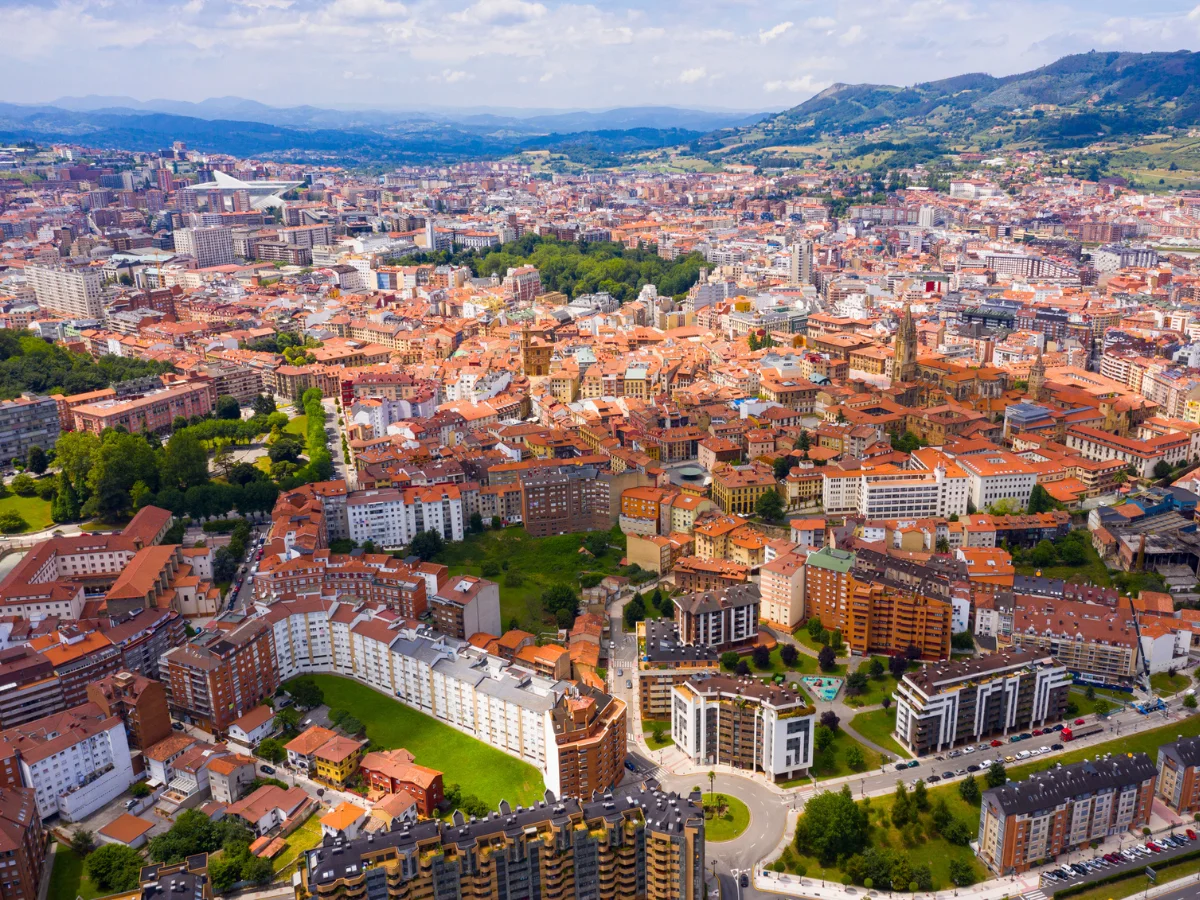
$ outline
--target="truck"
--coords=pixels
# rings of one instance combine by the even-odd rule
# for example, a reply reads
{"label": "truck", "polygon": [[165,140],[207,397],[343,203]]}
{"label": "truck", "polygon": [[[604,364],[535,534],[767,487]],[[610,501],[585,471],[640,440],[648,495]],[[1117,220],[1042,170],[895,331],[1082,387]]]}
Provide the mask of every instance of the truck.
{"label": "truck", "polygon": [[1100,723],[1094,722],[1089,724],[1069,726],[1065,726],[1061,732],[1061,736],[1064,742],[1068,742],[1099,733],[1103,732],[1103,727]]}
{"label": "truck", "polygon": [[1165,709],[1166,705],[1161,698],[1156,698],[1152,701],[1146,701],[1141,703],[1135,704],[1135,709],[1140,713],[1145,715],[1155,711]]}

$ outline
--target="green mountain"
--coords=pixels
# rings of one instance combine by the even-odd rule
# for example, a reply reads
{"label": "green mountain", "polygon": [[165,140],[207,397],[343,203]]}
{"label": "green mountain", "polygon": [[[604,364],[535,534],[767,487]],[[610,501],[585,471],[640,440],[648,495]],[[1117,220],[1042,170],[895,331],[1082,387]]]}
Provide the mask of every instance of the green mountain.
{"label": "green mountain", "polygon": [[858,137],[886,125],[893,127],[888,139],[906,138],[922,146],[994,143],[995,127],[1001,126],[1000,138],[1007,145],[1019,143],[1049,147],[1079,146],[1104,137],[1137,136],[1170,127],[1200,125],[1200,52],[1178,51],[1145,53],[1093,52],[1068,56],[1033,71],[1002,77],[974,73],[908,86],[835,84],[799,105],[769,117],[752,127],[714,133],[703,142],[707,150],[736,138],[739,155],[784,143],[801,143],[829,137]]}

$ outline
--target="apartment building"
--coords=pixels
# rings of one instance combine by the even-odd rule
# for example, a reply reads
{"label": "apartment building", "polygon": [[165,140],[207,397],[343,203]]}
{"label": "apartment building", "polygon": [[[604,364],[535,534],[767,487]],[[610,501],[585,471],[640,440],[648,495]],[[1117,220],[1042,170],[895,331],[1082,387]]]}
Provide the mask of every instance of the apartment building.
{"label": "apartment building", "polygon": [[188,418],[207,415],[214,408],[216,396],[211,383],[198,381],[173,385],[128,399],[117,398],[82,404],[72,408],[73,430],[99,434],[109,428],[120,426],[133,433],[145,432],[164,433],[170,431],[177,417]]}
{"label": "apartment building", "polygon": [[1005,451],[995,451],[990,453],[959,456],[957,462],[961,469],[967,473],[971,503],[978,510],[983,510],[1003,500],[1007,500],[1021,508],[1028,506],[1030,496],[1036,480],[1036,468],[1016,454]]}
{"label": "apartment building", "polygon": [[728,560],[716,559],[704,559],[693,556],[680,556],[675,560],[673,569],[669,570],[676,588],[687,591],[720,591],[728,587],[747,583],[752,573],[750,566]]}
{"label": "apartment building", "polygon": [[230,227],[213,225],[201,227],[175,229],[174,234],[174,248],[177,254],[192,256],[196,261],[199,268],[232,265],[236,260],[233,244],[233,233]]}
{"label": "apartment building", "polygon": [[[587,707],[586,695],[570,683],[542,676],[518,661],[511,663],[463,640],[415,624],[379,604],[322,601],[291,603],[280,601],[270,604],[259,620],[270,621],[273,633],[291,635],[290,646],[275,657],[282,681],[306,672],[328,672],[354,678],[392,698],[451,725],[540,769],[549,788],[565,793],[564,785],[586,783],[597,790],[599,773],[610,770],[603,754],[619,751],[613,772],[618,781],[624,764],[625,706],[620,701],[602,702],[597,694],[584,724],[571,727],[554,725],[560,707]],[[313,608],[315,602],[325,604],[323,615]],[[304,631],[310,636],[303,642],[294,637]],[[613,734],[620,734],[621,740],[611,744]]]}
{"label": "apartment building", "polygon": [[177,718],[218,734],[225,732],[232,723],[271,696],[280,684],[280,674],[275,652],[274,629],[264,618],[253,618],[228,631],[202,630],[186,644],[168,651],[160,660],[160,676],[172,714]]}
{"label": "apartment building", "polygon": [[2,786],[0,790],[0,858],[5,859],[5,870],[0,885],[0,900],[37,900],[45,868],[46,838],[37,809],[35,792],[29,788]]}
{"label": "apartment building", "polygon": [[25,394],[19,399],[0,401],[0,459],[26,458],[29,448],[35,446],[48,450],[54,447],[60,433],[60,428],[57,403],[51,398]]}
{"label": "apartment building", "polygon": [[522,489],[522,522],[527,532],[535,537],[595,530],[607,530],[610,526],[610,485],[599,477],[599,469],[593,466],[561,467],[539,469],[520,473],[519,478]]}
{"label": "apartment building", "polygon": [[1083,848],[1094,842],[1140,828],[1149,823],[1157,773],[1152,759],[1145,753],[1109,755],[1036,773],[1027,779],[983,792],[978,838],[980,858],[996,876],[1019,874],[1064,852]]}
{"label": "apartment building", "polygon": [[848,607],[841,627],[844,640],[853,655],[881,654],[892,655],[905,652],[915,646],[922,660],[944,660],[950,658],[953,610],[952,603],[940,598],[926,596],[914,591],[897,588],[887,584],[862,582],[855,579],[852,583]]}
{"label": "apartment building", "polygon": [[694,675],[705,673],[714,674],[719,671],[719,654],[707,646],[684,644],[679,638],[678,628],[673,621],[658,619],[639,622],[637,626],[639,653],[637,677],[641,717],[646,720],[670,720],[672,689]]}
{"label": "apartment building", "polygon": [[595,792],[603,794],[619,783],[625,773],[626,744],[627,738],[626,707],[623,702],[589,686],[581,685],[569,690],[566,703],[556,704],[550,716],[558,758],[559,788],[564,796],[589,797]]}
{"label": "apartment building", "polygon": [[52,664],[45,656],[26,645],[18,645],[0,651],[0,729],[6,729],[50,715],[66,708],[61,681]]}
{"label": "apartment building", "polygon": [[1172,433],[1148,440],[1139,440],[1120,436],[1086,426],[1076,425],[1067,430],[1066,447],[1076,451],[1086,459],[1100,461],[1119,460],[1136,471],[1139,477],[1150,478],[1157,463],[1164,461],[1174,466],[1188,459],[1191,442],[1191,436],[1185,433]]}
{"label": "apartment building", "polygon": [[1156,793],[1173,811],[1182,816],[1189,817],[1200,811],[1200,780],[1197,776],[1200,765],[1200,738],[1180,738],[1175,741],[1158,747]]}
{"label": "apartment building", "polygon": [[102,271],[98,268],[65,264],[45,265],[26,266],[25,274],[32,286],[38,306],[59,316],[70,319],[104,320],[104,309],[102,298]]}
{"label": "apartment building", "polygon": [[479,632],[499,636],[502,632],[500,609],[499,584],[483,579],[464,575],[449,579],[431,599],[430,604],[435,625],[439,632],[464,641]]}
{"label": "apartment building", "polygon": [[345,507],[350,538],[360,543],[370,541],[381,547],[390,548],[404,546],[419,532],[429,530],[436,531],[447,541],[462,541],[467,517],[462,492],[458,486],[449,484],[417,488],[370,490],[350,493],[346,496]]}
{"label": "apartment building", "polygon": [[808,554],[804,568],[804,583],[803,610],[805,618],[817,617],[824,628],[831,630],[840,629],[844,627],[855,579],[852,573],[856,559],[854,551],[825,547],[816,552]]}
{"label": "apartment building", "polygon": [[0,772],[7,782],[2,787],[24,786],[33,790],[39,816],[44,819],[54,815],[67,822],[79,821],[114,800],[132,784],[136,778],[128,746],[124,724],[118,716],[105,714],[95,703],[85,704],[0,732]]}
{"label": "apartment building", "polygon": [[172,734],[170,715],[165,690],[160,683],[130,671],[121,671],[114,675],[103,678],[87,686],[87,700],[97,706],[105,716],[117,716],[124,723],[131,749],[143,751]]}
{"label": "apartment building", "polygon": [[457,812],[449,823],[434,819],[408,823],[350,841],[335,840],[306,853],[300,869],[296,900],[392,900],[404,896],[436,896],[445,900],[519,895],[534,900],[584,896],[600,900],[705,900],[705,830],[699,790],[687,798],[643,787],[598,795],[591,800],[558,799],[551,790],[540,803],[525,808],[502,801],[499,810],[474,823]]}
{"label": "apartment building", "polygon": [[763,772],[775,782],[801,777],[812,766],[815,711],[803,696],[784,687],[753,679],[716,674],[706,675],[695,674],[672,689],[671,734],[676,745],[697,765],[729,765],[737,768]]}
{"label": "apartment building", "polygon": [[823,470],[822,495],[824,510],[827,515],[854,514],[871,519],[909,519],[966,515],[969,496],[969,482],[966,473],[956,465],[939,463],[932,471],[898,468],[892,465],[844,469],[828,466]]}
{"label": "apartment building", "polygon": [[744,466],[721,466],[713,472],[711,488],[712,501],[726,514],[743,515],[754,515],[758,499],[770,490],[777,490],[778,485],[771,467],[759,462]]}
{"label": "apartment building", "polygon": [[704,646],[718,652],[747,646],[757,640],[761,601],[759,585],[749,583],[724,588],[718,591],[695,592],[674,598],[675,620],[681,640],[686,644]]}
{"label": "apartment building", "polygon": [[761,614],[765,621],[774,626],[791,631],[805,619],[805,579],[807,555],[802,553],[790,553],[779,556],[760,568],[760,590],[762,599]]}
{"label": "apartment building", "polygon": [[1099,684],[1133,684],[1137,674],[1141,645],[1133,613],[1127,605],[1114,608],[1108,605],[1067,599],[1020,597],[1012,606],[1012,633],[998,638],[998,645],[1050,655],[1080,681],[1090,681]]}
{"label": "apartment building", "polygon": [[1050,655],[1026,651],[1006,651],[979,658],[930,665],[904,676],[896,688],[896,738],[916,754],[937,753],[960,744],[972,743],[1061,721],[1065,713],[1071,677]]}

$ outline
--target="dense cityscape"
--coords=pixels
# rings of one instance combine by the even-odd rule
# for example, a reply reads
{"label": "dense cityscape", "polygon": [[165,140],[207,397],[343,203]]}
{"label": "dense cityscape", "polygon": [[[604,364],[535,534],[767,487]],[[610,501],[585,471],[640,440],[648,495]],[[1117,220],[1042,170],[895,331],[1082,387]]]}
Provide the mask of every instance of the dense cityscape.
{"label": "dense cityscape", "polygon": [[714,162],[717,143],[671,151],[703,166],[529,151],[414,164],[230,155],[176,140],[168,147],[95,146],[85,141],[14,140],[0,156],[0,900],[157,899],[159,894],[277,900],[794,897],[839,900],[880,892],[1002,898],[1190,896],[1200,865],[1200,725],[1193,677],[1200,650],[1200,189],[1117,174],[1095,150],[989,145],[922,157],[878,140],[856,158],[892,153],[891,163],[848,166],[829,154]]}

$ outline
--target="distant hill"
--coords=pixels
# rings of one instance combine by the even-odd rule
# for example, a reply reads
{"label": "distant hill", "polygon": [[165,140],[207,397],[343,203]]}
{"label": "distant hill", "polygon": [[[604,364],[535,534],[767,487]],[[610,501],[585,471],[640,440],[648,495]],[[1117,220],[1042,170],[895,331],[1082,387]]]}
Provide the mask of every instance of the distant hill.
{"label": "distant hill", "polygon": [[[1147,53],[1095,52],[1067,56],[1037,70],[1003,77],[972,73],[906,87],[870,84],[835,84],[802,103],[735,132],[743,138],[758,129],[753,141],[742,140],[743,153],[786,140],[801,141],[825,135],[845,136],[860,135],[886,125],[908,128],[910,137],[926,135],[970,140],[1000,124],[1010,129],[1003,137],[1006,143],[1023,142],[1045,146],[1077,146],[1095,141],[1099,137],[1147,133],[1166,126],[1200,125],[1200,53],[1184,51]],[[714,134],[705,142],[711,146],[719,136]]]}

